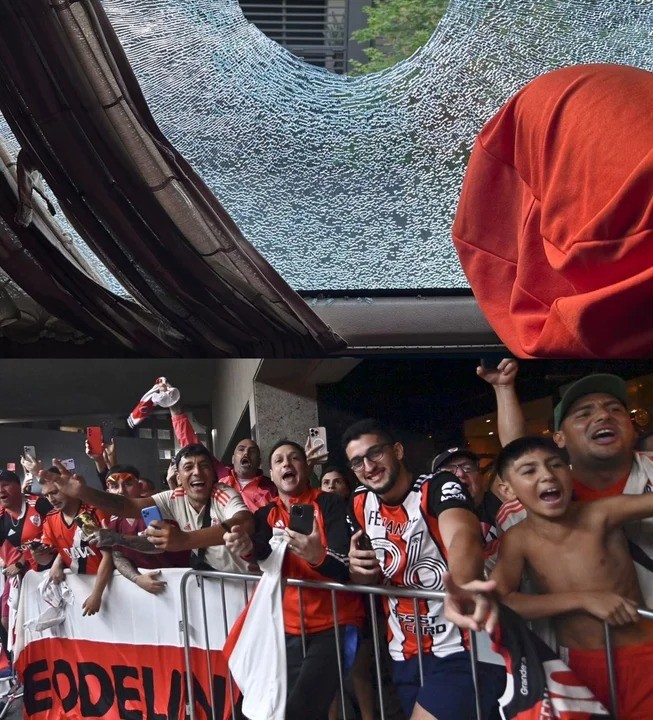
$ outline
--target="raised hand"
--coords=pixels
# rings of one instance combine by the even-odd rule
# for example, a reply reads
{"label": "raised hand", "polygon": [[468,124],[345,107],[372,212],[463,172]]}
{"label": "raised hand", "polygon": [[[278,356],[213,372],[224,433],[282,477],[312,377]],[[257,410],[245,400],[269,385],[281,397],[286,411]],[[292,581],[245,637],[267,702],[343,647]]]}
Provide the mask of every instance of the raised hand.
{"label": "raised hand", "polygon": [[178,475],[177,468],[173,459],[168,468],[166,476],[166,481],[170,489],[173,490],[177,488],[179,483],[177,479]]}
{"label": "raised hand", "polygon": [[23,469],[26,474],[30,474],[32,477],[37,478],[39,474],[43,469],[42,462],[28,454],[26,454],[20,457],[20,462]]}
{"label": "raised hand", "polygon": [[308,438],[304,447],[309,468],[311,469],[316,465],[325,463],[328,459],[328,452],[323,451],[324,443],[320,438],[315,438],[315,444],[312,444],[310,438]]}
{"label": "raised hand", "polygon": [[87,484],[83,476],[77,474],[73,474],[63,465],[59,459],[53,459],[53,465],[57,467],[61,474],[51,473],[47,473],[47,471],[43,471],[39,474],[42,479],[46,479],[54,483],[56,486],[64,495],[75,498],[80,498]]}
{"label": "raised hand", "polygon": [[518,370],[518,362],[513,358],[504,358],[498,364],[496,369],[488,369],[478,366],[476,370],[477,375],[493,386],[501,386],[514,385]]}
{"label": "raised hand", "polygon": [[107,467],[111,468],[117,465],[117,454],[116,443],[114,438],[107,444],[103,445],[103,449],[102,458]]}

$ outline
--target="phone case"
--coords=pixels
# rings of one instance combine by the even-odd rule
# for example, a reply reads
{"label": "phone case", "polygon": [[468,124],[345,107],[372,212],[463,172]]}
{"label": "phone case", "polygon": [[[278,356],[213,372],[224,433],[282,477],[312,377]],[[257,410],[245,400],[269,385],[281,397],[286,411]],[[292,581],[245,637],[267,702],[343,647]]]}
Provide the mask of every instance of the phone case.
{"label": "phone case", "polygon": [[102,429],[98,426],[87,427],[86,431],[89,448],[90,453],[94,455],[101,455],[103,450]]}
{"label": "phone case", "polygon": [[142,517],[147,526],[153,521],[158,520],[158,521],[163,520],[163,518],[160,511],[156,505],[154,505],[142,509],[141,512]]}
{"label": "phone case", "polygon": [[362,535],[358,538],[357,543],[357,549],[362,550],[374,550],[371,539],[367,533],[362,533]]}
{"label": "phone case", "polygon": [[317,439],[322,441],[321,449],[325,455],[327,452],[327,445],[326,428],[321,426],[309,428],[309,439],[311,447],[315,447]]}
{"label": "phone case", "polygon": [[307,504],[296,504],[291,506],[289,528],[294,531],[306,535],[311,534],[313,530],[314,510],[314,506]]}
{"label": "phone case", "polygon": [[36,459],[36,453],[35,446],[23,446],[23,456],[25,456],[29,454],[32,458]]}

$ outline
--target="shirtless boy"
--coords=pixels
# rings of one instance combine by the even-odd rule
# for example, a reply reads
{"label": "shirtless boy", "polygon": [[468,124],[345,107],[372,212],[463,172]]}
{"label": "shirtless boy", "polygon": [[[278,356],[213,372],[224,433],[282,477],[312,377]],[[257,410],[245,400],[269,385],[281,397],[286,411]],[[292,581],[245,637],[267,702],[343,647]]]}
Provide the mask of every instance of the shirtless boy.
{"label": "shirtless boy", "polygon": [[[620,495],[591,502],[580,503],[572,501],[572,479],[570,470],[555,444],[541,437],[524,437],[507,444],[497,458],[497,471],[512,496],[518,498],[527,510],[527,519],[507,531],[500,546],[498,562],[492,575],[503,601],[527,620],[551,616],[562,657],[582,681],[607,708],[611,704],[606,664],[603,620],[612,626],[618,690],[619,717],[623,720],[650,720],[653,716],[653,688],[650,678],[650,665],[653,660],[653,623],[640,619],[637,609],[643,602],[633,563],[622,528],[624,523],[653,515],[653,493],[638,495]],[[518,592],[523,570],[528,571],[540,595]]]}

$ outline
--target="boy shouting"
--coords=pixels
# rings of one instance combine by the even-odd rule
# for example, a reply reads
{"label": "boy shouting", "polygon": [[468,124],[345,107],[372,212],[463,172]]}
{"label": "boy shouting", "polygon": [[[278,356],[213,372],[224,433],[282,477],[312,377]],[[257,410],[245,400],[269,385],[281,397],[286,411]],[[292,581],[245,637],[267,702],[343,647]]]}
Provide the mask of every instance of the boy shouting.
{"label": "boy shouting", "polygon": [[[561,655],[577,676],[607,708],[611,704],[606,663],[603,620],[611,624],[618,684],[619,717],[623,720],[650,720],[653,716],[653,684],[650,679],[650,664],[653,660],[653,624],[639,618],[636,607],[644,605],[622,524],[653,515],[653,493],[638,495],[620,495],[581,504],[573,501],[571,472],[560,451],[551,441],[538,437],[524,437],[507,444],[497,458],[497,471],[509,494],[519,499],[527,511],[526,520],[508,530],[503,538],[496,567],[492,574],[504,603],[527,619],[552,618]],[[540,595],[519,593],[519,587],[524,569],[528,572]]]}

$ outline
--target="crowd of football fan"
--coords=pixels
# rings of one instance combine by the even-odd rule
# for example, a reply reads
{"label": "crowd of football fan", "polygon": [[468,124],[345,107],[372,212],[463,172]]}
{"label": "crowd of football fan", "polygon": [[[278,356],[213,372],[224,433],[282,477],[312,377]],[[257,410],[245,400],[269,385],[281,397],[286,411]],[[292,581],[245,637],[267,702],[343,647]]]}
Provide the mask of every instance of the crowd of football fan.
{"label": "crowd of football fan", "polygon": [[[21,460],[27,478],[38,480],[40,492],[32,494],[14,471],[0,471],[0,528],[5,578],[45,570],[56,583],[64,579],[64,570],[96,576],[92,593],[82,602],[85,616],[100,612],[114,569],[152,595],[167,592],[160,568],[182,567],[237,572],[250,572],[270,555],[272,535],[281,534],[288,544],[282,575],[299,579],[450,591],[445,602],[420,600],[417,619],[413,599],[386,600],[387,667],[405,718],[449,720],[476,718],[475,695],[466,628],[493,630],[499,617],[496,598],[526,619],[551,618],[560,653],[600,701],[610,703],[605,661],[603,621],[612,625],[618,678],[641,674],[653,647],[653,624],[640,619],[636,608],[653,604],[653,524],[643,519],[653,515],[653,457],[635,446],[638,439],[627,409],[626,384],[615,375],[588,375],[566,389],[555,409],[552,436],[529,437],[515,387],[517,361],[505,358],[495,369],[478,368],[478,374],[493,387],[497,398],[499,435],[503,448],[489,474],[465,443],[437,454],[427,474],[414,477],[404,463],[404,449],[388,429],[370,418],[349,426],[342,439],[347,467],[328,466],[320,445],[279,439],[263,463],[257,443],[248,438],[238,442],[229,467],[217,459],[201,444],[179,402],[169,409],[179,449],[165,478],[169,488],[160,492],[131,465],[118,462],[113,442],[93,458],[104,490],[96,489],[57,460],[46,464],[28,455]],[[339,592],[335,619],[330,591],[303,589],[301,619],[297,588],[286,587],[283,601],[288,671],[287,720],[306,718],[306,700],[310,697],[311,719],[337,718],[339,678],[335,633],[342,643],[354,627],[358,648],[348,666],[357,715],[364,720],[376,718],[370,621],[359,595]],[[506,667],[489,646],[479,654],[480,700],[483,718],[499,718],[498,699],[505,689]],[[653,692],[619,693],[620,718],[653,718]],[[310,507],[308,528],[293,526],[293,506]],[[2,621],[6,634],[8,581],[2,597]],[[156,509],[161,517],[147,523],[141,511]],[[524,591],[522,576],[530,576],[532,593]],[[418,642],[423,648],[421,683]],[[323,467],[319,480],[313,468]]]}

